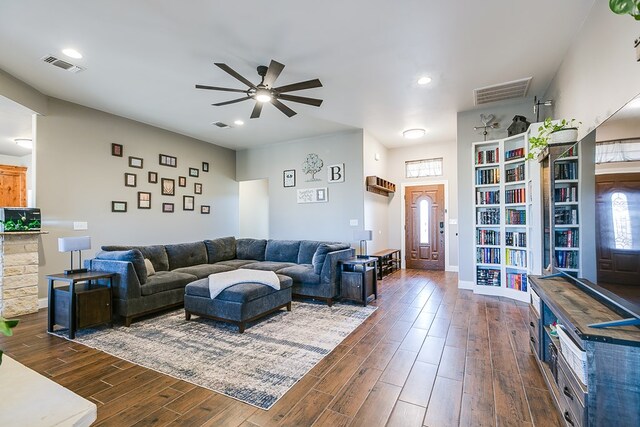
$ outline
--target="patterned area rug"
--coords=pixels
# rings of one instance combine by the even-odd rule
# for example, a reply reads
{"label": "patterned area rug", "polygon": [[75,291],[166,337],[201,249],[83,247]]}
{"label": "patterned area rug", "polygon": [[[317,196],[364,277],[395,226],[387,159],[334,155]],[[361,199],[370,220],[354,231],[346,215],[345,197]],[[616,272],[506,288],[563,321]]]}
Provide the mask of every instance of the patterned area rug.
{"label": "patterned area rug", "polygon": [[[238,334],[237,326],[193,316],[191,321],[184,321],[184,311],[180,310],[134,323],[128,328],[122,326],[113,328],[85,329],[77,332],[75,341],[160,372],[218,392],[263,409],[268,409],[325,356],[330,352],[374,311],[375,307],[366,307],[342,304],[337,304],[330,308],[325,304],[317,304],[293,302],[292,312],[280,311],[251,324],[243,334]],[[56,335],[66,337],[61,329]]]}

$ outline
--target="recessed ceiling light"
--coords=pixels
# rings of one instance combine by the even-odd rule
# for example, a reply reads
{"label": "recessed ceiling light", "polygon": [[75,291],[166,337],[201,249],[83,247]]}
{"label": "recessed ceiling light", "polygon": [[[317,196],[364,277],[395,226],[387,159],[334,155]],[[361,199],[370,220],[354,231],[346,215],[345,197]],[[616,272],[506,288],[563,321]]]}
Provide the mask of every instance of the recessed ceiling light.
{"label": "recessed ceiling light", "polygon": [[28,149],[32,149],[33,147],[33,143],[32,139],[24,138],[17,138],[13,140],[16,144],[24,148]]}
{"label": "recessed ceiling light", "polygon": [[431,78],[427,76],[422,76],[424,77],[419,78],[417,82],[420,85],[425,85],[429,84],[432,80]]}
{"label": "recessed ceiling light", "polygon": [[235,120],[234,123],[236,125],[241,126],[245,123],[241,120]]}
{"label": "recessed ceiling light", "polygon": [[81,53],[74,49],[70,48],[67,48],[62,50],[62,53],[71,58],[76,59],[80,59],[84,56]]}
{"label": "recessed ceiling light", "polygon": [[407,139],[416,139],[421,137],[425,135],[426,131],[425,129],[420,128],[416,128],[414,129],[410,129],[403,131],[403,137]]}

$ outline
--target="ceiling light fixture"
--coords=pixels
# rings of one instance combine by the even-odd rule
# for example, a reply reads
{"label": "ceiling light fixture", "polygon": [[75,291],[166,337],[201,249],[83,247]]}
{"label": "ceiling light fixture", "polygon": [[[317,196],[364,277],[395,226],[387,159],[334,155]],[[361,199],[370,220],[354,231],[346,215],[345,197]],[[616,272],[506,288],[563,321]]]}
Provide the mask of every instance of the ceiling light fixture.
{"label": "ceiling light fixture", "polygon": [[81,53],[74,49],[70,48],[67,48],[62,50],[62,53],[71,58],[76,59],[80,59],[84,56]]}
{"label": "ceiling light fixture", "polygon": [[416,139],[421,137],[425,135],[426,131],[425,129],[420,128],[416,128],[414,129],[410,129],[403,131],[403,137],[407,139]]}
{"label": "ceiling light fixture", "polygon": [[255,97],[257,101],[264,103],[266,102],[270,102],[272,99],[272,95],[270,91],[266,89],[262,88],[259,88],[256,92],[256,93]]}
{"label": "ceiling light fixture", "polygon": [[240,126],[244,125],[244,122],[241,120],[236,120],[235,119],[234,124]]}
{"label": "ceiling light fixture", "polygon": [[18,138],[14,139],[14,141],[16,144],[24,148],[29,149],[33,149],[33,143],[32,139],[24,138]]}
{"label": "ceiling light fixture", "polygon": [[424,77],[419,78],[417,82],[420,85],[425,85],[429,84],[432,80],[431,78],[427,76],[422,76]]}

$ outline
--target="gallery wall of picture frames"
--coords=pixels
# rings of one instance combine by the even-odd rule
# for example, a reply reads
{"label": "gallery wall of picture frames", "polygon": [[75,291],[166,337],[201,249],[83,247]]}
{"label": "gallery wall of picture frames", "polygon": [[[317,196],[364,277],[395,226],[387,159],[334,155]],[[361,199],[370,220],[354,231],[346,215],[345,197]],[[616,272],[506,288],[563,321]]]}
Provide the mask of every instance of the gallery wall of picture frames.
{"label": "gallery wall of picture frames", "polygon": [[[200,173],[208,173],[210,169],[210,162],[202,162],[199,168],[191,166],[187,168],[189,176],[181,176],[171,177],[160,171],[147,170],[147,184],[160,184],[160,197],[175,197],[177,188],[182,188],[184,192],[189,188],[193,188],[193,194],[182,194],[182,210],[187,212],[196,211],[196,195],[203,195],[205,186],[202,182],[187,182],[194,178],[200,178]],[[152,191],[136,191],[136,208],[143,210],[151,210],[155,207],[152,203]],[[178,169],[178,157],[166,154],[158,154],[158,165]],[[124,173],[124,187],[137,188],[139,183],[147,189],[143,181],[138,182],[138,173],[132,171]],[[112,200],[110,210],[114,213],[126,213],[128,209],[128,202],[123,200]],[[129,156],[126,159],[128,167],[134,169],[144,169],[145,163],[143,157]],[[123,144],[111,143],[111,156],[118,158],[125,158],[125,148]],[[176,203],[161,201],[159,205],[162,213],[174,213]],[[211,214],[211,205],[200,205],[200,214]]]}

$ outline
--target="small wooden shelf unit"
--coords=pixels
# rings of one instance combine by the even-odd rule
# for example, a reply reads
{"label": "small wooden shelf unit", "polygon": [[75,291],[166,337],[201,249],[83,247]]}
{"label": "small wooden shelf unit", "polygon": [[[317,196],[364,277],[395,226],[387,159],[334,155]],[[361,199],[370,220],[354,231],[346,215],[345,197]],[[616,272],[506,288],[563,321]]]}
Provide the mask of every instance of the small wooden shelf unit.
{"label": "small wooden shelf unit", "polygon": [[371,192],[388,197],[390,193],[394,193],[396,190],[396,185],[390,182],[376,176],[367,176],[366,181],[366,187],[367,191]]}
{"label": "small wooden shelf unit", "polygon": [[378,280],[382,280],[384,276],[392,273],[397,270],[401,268],[401,251],[397,249],[385,249],[370,255],[379,259],[377,264],[378,270],[377,272]]}

